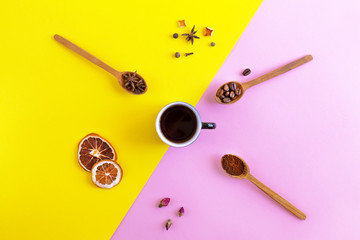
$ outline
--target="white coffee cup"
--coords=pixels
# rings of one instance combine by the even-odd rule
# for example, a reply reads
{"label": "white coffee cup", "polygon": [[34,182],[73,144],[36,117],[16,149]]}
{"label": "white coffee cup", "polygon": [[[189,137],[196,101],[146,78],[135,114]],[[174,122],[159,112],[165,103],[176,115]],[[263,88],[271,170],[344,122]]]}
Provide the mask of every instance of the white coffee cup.
{"label": "white coffee cup", "polygon": [[[189,104],[185,102],[172,102],[161,109],[157,116],[156,121],[156,130],[161,140],[170,146],[175,147],[184,147],[189,145],[195,141],[198,137],[200,134],[201,129],[213,129],[217,128],[215,123],[211,123],[201,122],[200,114],[199,113],[196,109],[196,108]],[[196,121],[195,132],[190,139],[189,139],[184,142],[178,143],[180,142],[174,142],[168,139],[164,134],[161,127],[161,118],[164,112],[171,107],[175,106],[177,105],[184,106],[193,112],[196,118]]]}

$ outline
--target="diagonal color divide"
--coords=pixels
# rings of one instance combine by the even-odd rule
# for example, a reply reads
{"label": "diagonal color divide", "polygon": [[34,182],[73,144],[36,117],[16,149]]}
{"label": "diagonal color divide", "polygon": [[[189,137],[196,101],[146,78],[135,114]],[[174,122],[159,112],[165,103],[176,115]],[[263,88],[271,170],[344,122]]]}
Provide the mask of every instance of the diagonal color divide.
{"label": "diagonal color divide", "polygon": [[[2,48],[0,100],[2,158],[0,172],[1,179],[0,184],[0,239],[109,239],[164,154],[168,147],[157,138],[154,126],[156,114],[168,101],[183,100],[195,105],[262,1],[223,1],[217,4],[206,1],[181,1],[177,3],[166,1],[110,1],[106,2],[78,1],[46,1],[36,0],[19,5],[5,2],[0,10],[2,30],[7,36],[0,39]],[[118,153],[118,161],[124,170],[123,181],[116,188],[109,190],[97,189],[91,182],[89,174],[78,165],[76,157],[77,142],[87,134],[96,132],[112,142]],[[62,35],[117,69],[122,70],[138,71],[149,83],[149,91],[143,96],[130,96],[120,88],[115,78],[54,41],[53,34]],[[174,32],[182,33],[190,29],[179,29],[176,20],[186,19],[190,28],[195,24],[202,38],[193,45],[180,38],[175,40],[171,37]],[[202,29],[207,26],[214,28],[214,37],[202,37]],[[172,56],[177,52],[195,52],[192,56],[177,59]],[[211,41],[216,41],[216,47],[209,47]]]}
{"label": "diagonal color divide", "polygon": [[[113,240],[125,239],[130,240],[142,239],[155,240],[169,239],[173,240],[196,239],[216,240],[221,239],[279,239],[283,240],[360,239],[359,223],[360,207],[360,174],[360,129],[359,88],[360,31],[356,31],[360,18],[360,5],[359,1],[347,0],[341,3],[304,0],[294,1],[272,0],[263,3],[196,106],[203,120],[217,122],[217,129],[213,131],[203,131],[195,143],[183,149],[169,149],[113,236]],[[225,82],[233,80],[246,82],[307,54],[313,54],[314,60],[275,78],[249,89],[240,101],[234,104],[224,106],[215,102],[214,95],[218,87]],[[220,159],[225,153],[236,154],[243,158],[249,166],[251,173],[305,213],[307,217],[306,221],[299,220],[246,180],[240,180],[229,177],[221,168]],[[155,206],[162,197],[171,197],[170,205],[160,209]],[[248,66],[253,72],[245,78],[240,74]],[[173,223],[169,231],[165,230],[164,224],[169,217]],[[186,213],[180,218],[175,214],[182,205]]]}

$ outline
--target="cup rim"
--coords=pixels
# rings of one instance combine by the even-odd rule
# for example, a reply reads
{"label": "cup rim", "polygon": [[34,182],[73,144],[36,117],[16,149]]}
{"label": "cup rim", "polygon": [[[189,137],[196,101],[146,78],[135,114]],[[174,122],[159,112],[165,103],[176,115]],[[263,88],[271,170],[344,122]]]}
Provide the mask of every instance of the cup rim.
{"label": "cup rim", "polygon": [[[156,127],[156,131],[161,140],[168,145],[174,147],[183,147],[187,146],[191,144],[197,139],[200,134],[202,126],[202,124],[199,112],[197,111],[195,107],[188,103],[180,101],[176,101],[168,104],[163,107],[159,112],[157,116],[155,125]],[[187,107],[192,110],[196,117],[197,121],[197,128],[192,138],[185,142],[181,143],[176,143],[171,141],[166,138],[162,132],[160,125],[160,121],[162,114],[170,107],[175,105],[182,105]]]}

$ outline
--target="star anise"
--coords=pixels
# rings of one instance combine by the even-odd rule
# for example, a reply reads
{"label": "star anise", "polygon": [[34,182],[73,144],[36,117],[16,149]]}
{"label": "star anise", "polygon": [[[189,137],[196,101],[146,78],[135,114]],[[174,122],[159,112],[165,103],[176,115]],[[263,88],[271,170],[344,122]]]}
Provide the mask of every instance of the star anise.
{"label": "star anise", "polygon": [[134,92],[136,94],[140,94],[144,92],[146,88],[146,84],[144,80],[137,74],[137,71],[133,72],[135,73],[129,72],[123,74],[124,84],[125,88],[126,88],[130,91]]}
{"label": "star anise", "polygon": [[192,45],[194,42],[194,38],[200,39],[201,38],[195,35],[197,32],[198,31],[194,31],[195,29],[195,25],[194,25],[190,33],[188,34],[182,34],[183,36],[187,36],[186,39],[187,41],[191,41]]}

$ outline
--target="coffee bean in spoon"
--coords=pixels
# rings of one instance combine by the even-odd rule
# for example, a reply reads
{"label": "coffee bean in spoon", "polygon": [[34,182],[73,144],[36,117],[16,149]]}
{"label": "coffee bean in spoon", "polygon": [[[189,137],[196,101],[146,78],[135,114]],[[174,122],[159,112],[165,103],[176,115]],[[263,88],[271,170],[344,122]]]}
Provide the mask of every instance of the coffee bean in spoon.
{"label": "coffee bean in spoon", "polygon": [[235,82],[231,82],[226,84],[225,84],[220,88],[218,90],[216,94],[217,97],[224,103],[229,103],[234,100],[238,98],[241,94],[241,89],[239,85],[239,88]]}
{"label": "coffee bean in spoon", "polygon": [[228,103],[232,100],[230,98],[226,97],[227,98],[223,98],[222,100],[224,103]]}
{"label": "coffee bean in spoon", "polygon": [[235,91],[236,87],[236,83],[235,82],[231,82],[229,85],[230,89],[233,91]]}
{"label": "coffee bean in spoon", "polygon": [[223,89],[218,89],[217,93],[216,94],[217,97],[219,97],[223,95],[224,91]]}

